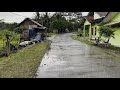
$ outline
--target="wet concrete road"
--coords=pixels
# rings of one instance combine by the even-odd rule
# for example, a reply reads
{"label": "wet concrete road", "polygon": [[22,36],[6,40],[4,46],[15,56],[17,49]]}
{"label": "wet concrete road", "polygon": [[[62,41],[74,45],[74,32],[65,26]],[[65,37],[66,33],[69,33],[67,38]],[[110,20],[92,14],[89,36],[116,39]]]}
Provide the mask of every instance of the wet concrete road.
{"label": "wet concrete road", "polygon": [[120,58],[114,56],[105,52],[101,49],[93,46],[88,45],[78,41],[74,40],[69,36],[72,34],[64,34],[56,37],[52,40],[51,48],[45,55],[40,65],[36,74],[37,75],[36,78],[120,78]]}

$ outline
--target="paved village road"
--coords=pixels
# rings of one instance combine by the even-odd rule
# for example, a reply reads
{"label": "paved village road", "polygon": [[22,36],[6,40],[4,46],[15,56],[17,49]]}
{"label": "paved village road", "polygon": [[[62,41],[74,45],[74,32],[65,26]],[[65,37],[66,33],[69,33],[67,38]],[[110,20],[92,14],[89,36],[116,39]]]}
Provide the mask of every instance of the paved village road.
{"label": "paved village road", "polygon": [[52,40],[51,48],[45,55],[40,65],[36,74],[36,78],[120,78],[120,58],[118,58],[105,52],[101,49],[94,46],[91,46],[83,43],[79,41],[74,40],[70,37],[71,33],[66,34],[60,35],[56,37]]}

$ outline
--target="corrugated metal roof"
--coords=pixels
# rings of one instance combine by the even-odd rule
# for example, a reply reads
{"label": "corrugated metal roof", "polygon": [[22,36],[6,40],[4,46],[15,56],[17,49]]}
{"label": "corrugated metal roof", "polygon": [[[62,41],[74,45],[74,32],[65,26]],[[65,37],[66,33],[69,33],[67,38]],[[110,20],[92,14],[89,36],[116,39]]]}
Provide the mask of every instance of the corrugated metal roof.
{"label": "corrugated metal roof", "polygon": [[25,22],[25,21],[29,20],[37,25],[41,27],[42,27],[44,26],[39,23],[29,18],[27,18],[25,19],[19,24],[18,25],[18,26]]}

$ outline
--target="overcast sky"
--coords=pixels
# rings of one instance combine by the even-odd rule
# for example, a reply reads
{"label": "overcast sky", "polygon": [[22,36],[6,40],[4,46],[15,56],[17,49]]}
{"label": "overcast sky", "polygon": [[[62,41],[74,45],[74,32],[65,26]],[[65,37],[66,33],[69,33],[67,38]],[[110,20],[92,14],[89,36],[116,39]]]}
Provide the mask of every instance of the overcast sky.
{"label": "overcast sky", "polygon": [[[33,17],[35,12],[0,12],[0,19],[4,19],[4,22],[12,23],[15,22],[19,23],[27,17],[32,18]],[[82,12],[83,15],[85,15],[89,12]],[[55,12],[51,12],[49,14],[51,15]],[[39,12],[42,13],[43,15],[43,12]]]}

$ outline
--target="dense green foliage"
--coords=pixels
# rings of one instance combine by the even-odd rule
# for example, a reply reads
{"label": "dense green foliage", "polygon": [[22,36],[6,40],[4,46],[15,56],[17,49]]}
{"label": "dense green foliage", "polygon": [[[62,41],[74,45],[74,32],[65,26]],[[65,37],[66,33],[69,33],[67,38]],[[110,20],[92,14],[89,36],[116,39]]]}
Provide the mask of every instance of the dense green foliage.
{"label": "dense green foliage", "polygon": [[20,36],[21,35],[14,32],[15,31],[10,31],[6,29],[2,30],[0,32],[0,52],[2,52],[6,50],[5,48],[6,46],[7,38],[6,40],[6,35],[10,36],[9,37],[10,44],[14,45],[17,49],[18,48]]}
{"label": "dense green foliage", "polygon": [[57,31],[55,32],[61,33],[66,32],[66,28],[67,29],[70,31],[77,31],[80,26],[80,23],[79,23],[81,19],[82,15],[81,12],[57,12],[55,13],[51,16],[50,17],[47,11],[46,13],[42,15],[38,12],[36,12],[35,15],[34,20],[35,20],[40,23],[44,26],[47,27],[47,32],[52,32]]}
{"label": "dense green foliage", "polygon": [[6,38],[8,35],[9,39],[9,43],[17,48],[19,43],[20,35],[18,31],[15,31],[15,29],[17,25],[17,23],[7,23],[1,20],[0,23],[0,53],[6,52],[6,46],[7,38]]}
{"label": "dense green foliage", "polygon": [[110,39],[110,38],[114,38],[115,34],[113,33],[116,31],[111,28],[107,26],[101,26],[99,31],[100,35],[100,38],[103,37],[107,39],[103,42],[108,43],[109,43]]}

